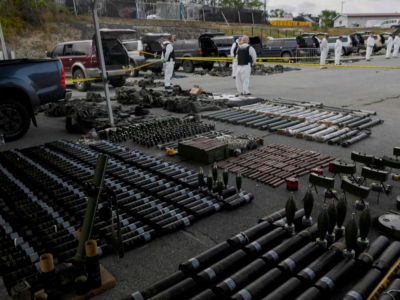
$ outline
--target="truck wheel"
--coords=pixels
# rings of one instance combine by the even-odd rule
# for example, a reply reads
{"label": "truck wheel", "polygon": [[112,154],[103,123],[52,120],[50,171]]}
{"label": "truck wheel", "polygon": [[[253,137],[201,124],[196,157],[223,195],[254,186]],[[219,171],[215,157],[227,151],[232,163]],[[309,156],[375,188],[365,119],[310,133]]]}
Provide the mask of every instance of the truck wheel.
{"label": "truck wheel", "polygon": [[[81,81],[83,82],[74,82],[74,84],[77,90],[83,92],[85,92],[89,90],[92,84],[86,81]],[[82,70],[80,69],[76,69],[73,74],[73,78],[74,80],[85,79],[85,76]]]}
{"label": "truck wheel", "polygon": [[18,139],[25,135],[29,128],[31,119],[29,115],[28,111],[25,106],[16,99],[7,99],[0,102],[0,130],[3,134],[6,142],[13,141]]}
{"label": "truck wheel", "polygon": [[110,84],[115,88],[124,86],[126,81],[126,79],[121,78],[117,80],[110,80]]}
{"label": "truck wheel", "polygon": [[283,59],[283,60],[285,63],[290,62],[290,59],[292,55],[288,52],[283,53],[281,56]]}
{"label": "truck wheel", "polygon": [[184,72],[187,73],[193,73],[195,68],[192,62],[192,61],[189,60],[185,60],[182,65],[183,67]]}
{"label": "truck wheel", "polygon": [[[226,62],[228,61],[224,62],[222,60],[221,65],[224,66],[226,68],[228,68],[230,64],[230,62]],[[218,57],[223,58],[227,58],[227,56],[225,55],[221,55]]]}

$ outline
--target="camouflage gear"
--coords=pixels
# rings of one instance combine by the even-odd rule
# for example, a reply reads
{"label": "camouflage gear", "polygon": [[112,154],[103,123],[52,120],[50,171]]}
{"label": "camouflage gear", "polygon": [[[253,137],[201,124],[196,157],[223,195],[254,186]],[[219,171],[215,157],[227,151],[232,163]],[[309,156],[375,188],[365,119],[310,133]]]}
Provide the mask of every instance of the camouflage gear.
{"label": "camouflage gear", "polygon": [[[251,76],[252,75],[257,75],[276,74],[284,72],[285,71],[300,70],[302,69],[296,68],[292,68],[288,67],[286,68],[281,65],[277,65],[273,67],[267,66],[265,66],[261,64],[256,64],[252,66]],[[232,72],[230,68],[227,68],[223,66],[217,66],[219,67],[215,67],[210,71],[204,70],[195,72],[194,74],[200,76],[204,76],[206,75],[218,77],[226,77],[231,76]]]}
{"label": "camouflage gear", "polygon": [[132,82],[127,82],[126,81],[125,86],[138,86],[143,88],[154,87],[160,87],[164,86],[164,82],[162,81],[160,81],[154,82],[155,79],[164,79],[164,75],[152,73],[153,74],[145,74],[143,78],[145,78],[140,80],[135,80]]}
{"label": "camouflage gear", "polygon": [[163,91],[148,89],[143,88],[139,91],[132,87],[121,87],[116,89],[117,102],[121,104],[127,105],[136,104],[145,104],[150,105],[153,107],[163,107],[166,100]]}

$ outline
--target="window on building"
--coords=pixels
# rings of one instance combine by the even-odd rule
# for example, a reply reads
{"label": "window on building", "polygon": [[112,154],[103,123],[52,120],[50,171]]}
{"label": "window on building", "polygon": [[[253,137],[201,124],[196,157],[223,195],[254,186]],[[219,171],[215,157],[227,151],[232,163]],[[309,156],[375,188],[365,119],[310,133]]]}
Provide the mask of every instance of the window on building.
{"label": "window on building", "polygon": [[339,25],[342,25],[342,21],[339,21]]}

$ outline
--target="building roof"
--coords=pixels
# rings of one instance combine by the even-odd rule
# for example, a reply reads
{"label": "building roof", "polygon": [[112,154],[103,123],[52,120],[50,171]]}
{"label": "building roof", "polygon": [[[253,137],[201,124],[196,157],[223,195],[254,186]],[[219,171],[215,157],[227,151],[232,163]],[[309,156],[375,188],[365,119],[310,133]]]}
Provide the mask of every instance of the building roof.
{"label": "building roof", "polygon": [[348,17],[370,17],[374,18],[385,17],[394,17],[392,18],[399,17],[400,19],[400,13],[349,13],[345,14],[340,14],[333,20],[335,20],[341,16]]}

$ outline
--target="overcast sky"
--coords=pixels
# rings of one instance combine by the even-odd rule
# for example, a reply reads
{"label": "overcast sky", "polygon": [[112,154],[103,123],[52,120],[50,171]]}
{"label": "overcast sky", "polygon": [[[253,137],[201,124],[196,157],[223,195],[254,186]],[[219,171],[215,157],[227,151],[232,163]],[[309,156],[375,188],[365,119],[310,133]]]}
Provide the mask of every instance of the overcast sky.
{"label": "overcast sky", "polygon": [[340,13],[341,9],[342,1],[346,1],[343,5],[343,13],[389,13],[400,12],[400,0],[283,0],[267,0],[267,10],[270,10],[280,8],[293,13],[295,17],[301,12],[314,14],[317,15],[323,10],[327,9],[330,10],[334,10]]}

